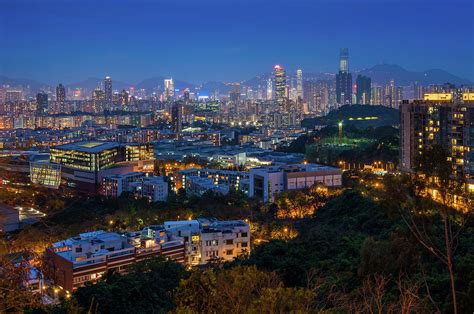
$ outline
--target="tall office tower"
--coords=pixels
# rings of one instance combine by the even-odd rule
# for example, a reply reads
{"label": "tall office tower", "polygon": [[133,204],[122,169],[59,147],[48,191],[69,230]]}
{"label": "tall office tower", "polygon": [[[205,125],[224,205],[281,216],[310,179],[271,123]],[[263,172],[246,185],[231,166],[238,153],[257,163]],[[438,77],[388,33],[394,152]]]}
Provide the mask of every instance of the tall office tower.
{"label": "tall office tower", "polygon": [[371,78],[359,74],[356,79],[356,103],[359,104],[370,104],[371,96]]}
{"label": "tall office tower", "polygon": [[384,106],[391,108],[393,108],[398,109],[403,97],[403,88],[396,85],[394,81],[395,80],[391,80],[389,84],[385,88],[385,97]]}
{"label": "tall office tower", "polygon": [[183,99],[186,105],[187,104],[190,102],[190,93],[189,88],[186,88],[183,93]]}
{"label": "tall office tower", "polygon": [[174,96],[174,83],[172,78],[168,79],[165,79],[164,82],[164,100],[168,101],[173,100]]}
{"label": "tall office tower", "polygon": [[129,94],[124,88],[119,95],[119,102],[123,109],[124,109],[128,106],[129,102]]}
{"label": "tall office tower", "polygon": [[296,73],[297,83],[297,88],[296,86],[297,92],[297,98],[303,99],[303,74],[301,69],[298,69]]}
{"label": "tall office tower", "polygon": [[287,98],[287,81],[285,71],[280,65],[275,65],[274,68],[275,91],[275,98],[276,102],[278,105],[280,112],[284,112]]}
{"label": "tall office tower", "polygon": [[182,131],[183,109],[183,105],[179,102],[175,102],[172,106],[171,110],[172,128],[173,132],[178,133]]}
{"label": "tall office tower", "polygon": [[418,84],[418,82],[415,82],[413,86],[413,99],[416,100],[422,100],[423,98],[424,92],[424,88],[423,86]]}
{"label": "tall office tower", "polygon": [[273,88],[272,79],[270,78],[269,77],[267,81],[266,94],[266,99],[268,100],[272,100],[273,98]]}
{"label": "tall office tower", "polygon": [[100,88],[101,87],[97,87],[93,92],[92,95],[92,104],[93,106],[92,111],[95,113],[102,112],[104,108],[105,96],[104,90],[103,92]]}
{"label": "tall office tower", "polygon": [[230,101],[235,105],[240,102],[241,94],[241,88],[240,83],[234,83],[230,85],[232,85],[232,88],[229,94]]}
{"label": "tall office tower", "polygon": [[338,105],[351,104],[352,102],[352,76],[349,72],[348,59],[349,56],[347,47],[340,50],[340,61],[339,72],[336,76],[336,101]]}
{"label": "tall office tower", "polygon": [[411,102],[403,101],[401,105],[400,148],[400,168],[406,172],[413,169],[416,156],[420,154],[423,148],[436,144],[442,145],[450,154],[449,159],[452,163],[452,176],[466,182],[470,192],[474,192],[474,93],[456,91],[448,93],[428,93],[424,95],[423,100],[416,100]]}
{"label": "tall office tower", "polygon": [[303,89],[304,91],[303,99],[309,108],[307,108],[310,113],[314,113],[318,115],[322,115],[326,114],[328,110],[329,100],[329,87],[327,81],[306,81],[303,83],[304,87]]}
{"label": "tall office tower", "polygon": [[106,76],[103,83],[104,85],[104,99],[105,103],[107,106],[111,106],[112,104],[112,82],[111,77],[107,76]]}
{"label": "tall office tower", "polygon": [[37,114],[46,114],[48,111],[48,95],[44,91],[39,93],[38,93],[36,97],[37,109]]}
{"label": "tall office tower", "polygon": [[59,84],[56,88],[56,101],[61,104],[66,102],[66,94],[65,87],[61,84]]}
{"label": "tall office tower", "polygon": [[373,105],[383,105],[384,103],[385,98],[384,89],[382,86],[375,86],[371,88],[371,99],[370,104]]}

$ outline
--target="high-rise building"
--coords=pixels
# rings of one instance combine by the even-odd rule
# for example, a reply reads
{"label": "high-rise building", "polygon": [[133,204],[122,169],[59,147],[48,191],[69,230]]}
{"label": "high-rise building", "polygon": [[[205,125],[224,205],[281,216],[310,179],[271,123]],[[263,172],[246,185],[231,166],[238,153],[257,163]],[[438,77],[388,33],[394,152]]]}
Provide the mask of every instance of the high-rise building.
{"label": "high-rise building", "polygon": [[182,131],[183,109],[183,105],[179,102],[175,102],[177,103],[174,103],[171,109],[171,113],[172,127],[173,132],[178,133]]}
{"label": "high-rise building", "polygon": [[186,88],[183,93],[183,99],[186,105],[187,104],[190,102],[190,93],[189,88]]}
{"label": "high-rise building", "polygon": [[385,87],[385,91],[384,96],[385,97],[384,104],[386,107],[398,109],[403,97],[403,88],[399,86],[396,86],[394,80],[391,80],[389,84]]}
{"label": "high-rise building", "polygon": [[349,66],[348,62],[349,56],[348,48],[341,48],[340,50],[340,54],[339,71],[342,72],[349,72]]}
{"label": "high-rise building", "polygon": [[296,89],[297,91],[297,98],[299,99],[303,99],[303,74],[301,69],[298,69],[296,73],[297,85]]}
{"label": "high-rise building", "polygon": [[164,92],[163,97],[164,95],[164,100],[169,101],[173,99],[174,97],[174,83],[172,78],[168,79],[165,79],[164,82]]}
{"label": "high-rise building", "polygon": [[359,104],[370,104],[371,98],[371,78],[359,74],[356,79],[356,103]]}
{"label": "high-rise building", "polygon": [[126,107],[128,106],[129,100],[129,95],[128,93],[124,88],[119,95],[119,101],[121,106],[125,108]]}
{"label": "high-rise building", "polygon": [[329,89],[330,82],[323,80],[317,81],[304,81],[304,100],[307,105],[309,113],[314,113],[318,115],[324,115],[328,113],[329,105]]}
{"label": "high-rise building", "polygon": [[60,104],[65,103],[66,99],[66,94],[65,87],[61,84],[59,84],[56,88],[56,101]]}
{"label": "high-rise building", "polygon": [[43,91],[43,92],[38,93],[36,97],[37,109],[37,113],[40,114],[46,114],[48,111],[48,94]]}
{"label": "high-rise building", "polygon": [[111,77],[107,76],[104,79],[104,96],[105,104],[109,106],[112,104],[112,82]]}
{"label": "high-rise building", "polygon": [[103,111],[104,107],[105,97],[105,92],[98,87],[93,91],[92,96],[93,112],[95,112],[95,113]]}
{"label": "high-rise building", "polygon": [[232,85],[232,89],[229,94],[230,101],[235,105],[240,101],[241,92],[241,88],[240,83],[233,83]]}
{"label": "high-rise building", "polygon": [[449,159],[452,163],[452,176],[465,182],[470,192],[474,192],[474,93],[457,91],[446,93],[426,93],[423,100],[416,100],[411,102],[403,101],[401,105],[400,148],[400,168],[405,171],[413,170],[416,157],[422,153],[423,148],[436,144],[443,146],[449,153]]}
{"label": "high-rise building", "polygon": [[273,88],[272,79],[270,78],[268,78],[267,82],[266,95],[266,99],[268,100],[272,100],[273,98]]}
{"label": "high-rise building", "polygon": [[275,99],[279,107],[280,112],[284,112],[287,99],[288,95],[287,94],[287,81],[285,71],[280,65],[275,65],[274,68],[275,91]]}
{"label": "high-rise building", "polygon": [[384,88],[381,86],[375,86],[371,88],[371,102],[370,100],[371,105],[383,105],[384,103],[385,96],[384,92]]}
{"label": "high-rise building", "polygon": [[352,76],[349,72],[348,59],[349,56],[347,47],[340,50],[340,61],[339,72],[336,76],[336,101],[338,105],[351,104],[352,102]]}
{"label": "high-rise building", "polygon": [[420,83],[416,82],[415,82],[413,86],[413,99],[416,100],[421,100],[423,99],[424,91],[424,86],[418,84]]}

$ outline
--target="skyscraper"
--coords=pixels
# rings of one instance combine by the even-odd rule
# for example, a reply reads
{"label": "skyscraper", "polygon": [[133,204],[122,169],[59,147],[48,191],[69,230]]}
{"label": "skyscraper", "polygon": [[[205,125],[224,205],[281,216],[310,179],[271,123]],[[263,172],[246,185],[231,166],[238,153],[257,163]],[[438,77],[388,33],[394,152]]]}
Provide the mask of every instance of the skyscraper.
{"label": "skyscraper", "polygon": [[98,87],[93,91],[92,96],[92,102],[93,106],[92,110],[94,113],[101,112],[102,112],[104,108],[103,107],[105,100],[105,92]]}
{"label": "skyscraper", "polygon": [[403,97],[403,88],[395,85],[395,81],[391,80],[389,84],[385,88],[385,98],[384,105],[388,107],[398,109]]}
{"label": "skyscraper", "polygon": [[418,84],[418,82],[415,82],[413,86],[413,99],[416,100],[422,100],[423,98],[424,92],[424,88],[423,86]]}
{"label": "skyscraper", "polygon": [[129,94],[125,89],[123,90],[122,90],[119,96],[119,100],[120,104],[125,110],[128,105],[129,99]]}
{"label": "skyscraper", "polygon": [[109,106],[112,105],[112,82],[111,77],[107,76],[104,79],[104,98],[105,104]]}
{"label": "skyscraper", "polygon": [[274,67],[275,89],[275,99],[279,107],[280,112],[283,112],[285,110],[285,106],[287,95],[287,83],[285,71],[280,65],[275,65]]}
{"label": "skyscraper", "polygon": [[182,121],[183,109],[183,105],[179,102],[177,102],[172,105],[171,112],[172,128],[173,132],[178,133],[182,131]]}
{"label": "skyscraper", "polygon": [[338,105],[351,104],[352,102],[352,77],[349,72],[348,59],[349,55],[348,52],[348,48],[342,48],[340,51],[340,57],[339,72],[336,76],[336,101]]}
{"label": "skyscraper", "polygon": [[59,84],[56,88],[56,101],[61,104],[65,102],[66,100],[66,94],[65,87],[61,84]]}
{"label": "skyscraper", "polygon": [[371,98],[371,78],[359,74],[356,79],[356,103],[359,104],[370,104]]}
{"label": "skyscraper", "polygon": [[272,100],[273,98],[273,89],[272,78],[268,78],[267,82],[266,95],[266,99],[268,100]]}
{"label": "skyscraper", "polygon": [[302,99],[303,99],[303,74],[301,69],[298,69],[296,73],[297,83],[297,88],[296,86],[297,92],[297,98]]}
{"label": "skyscraper", "polygon": [[165,79],[164,82],[164,100],[168,101],[173,99],[174,97],[174,83],[172,78],[168,79]]}
{"label": "skyscraper", "polygon": [[383,105],[384,103],[385,96],[384,93],[384,88],[381,86],[375,86],[371,88],[371,105]]}
{"label": "skyscraper", "polygon": [[47,93],[43,92],[39,92],[36,97],[37,107],[37,113],[40,114],[46,114],[48,111],[48,97]]}

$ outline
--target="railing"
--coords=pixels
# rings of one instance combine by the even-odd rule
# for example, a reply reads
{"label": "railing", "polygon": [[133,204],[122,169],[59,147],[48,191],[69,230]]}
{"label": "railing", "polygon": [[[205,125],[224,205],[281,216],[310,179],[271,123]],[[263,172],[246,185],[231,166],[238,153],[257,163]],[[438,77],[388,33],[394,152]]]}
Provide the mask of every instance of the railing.
{"label": "railing", "polygon": [[102,255],[96,256],[78,261],[73,262],[73,267],[76,268],[95,264],[104,263],[109,259],[112,259],[117,257],[129,255],[133,255],[134,253],[134,248],[128,248],[116,251],[109,252],[111,253],[106,253]]}

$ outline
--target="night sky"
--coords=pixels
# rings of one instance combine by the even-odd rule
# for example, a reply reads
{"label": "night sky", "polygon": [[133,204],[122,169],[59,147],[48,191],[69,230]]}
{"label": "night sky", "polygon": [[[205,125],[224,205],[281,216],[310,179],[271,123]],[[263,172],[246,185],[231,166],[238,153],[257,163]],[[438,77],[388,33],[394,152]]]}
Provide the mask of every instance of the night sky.
{"label": "night sky", "polygon": [[30,78],[53,84],[59,82],[70,83],[94,76],[111,75],[113,79],[134,83],[146,78],[163,75],[193,82],[208,80],[244,80],[260,73],[269,72],[274,64],[279,63],[290,69],[301,67],[305,72],[337,70],[339,47],[348,47],[350,52],[350,69],[362,69],[380,63],[396,63],[410,70],[420,71],[433,68],[443,69],[474,81],[474,1],[470,0],[345,0],[294,0],[288,1],[252,0],[134,1],[0,0],[0,74],[17,78]]}

